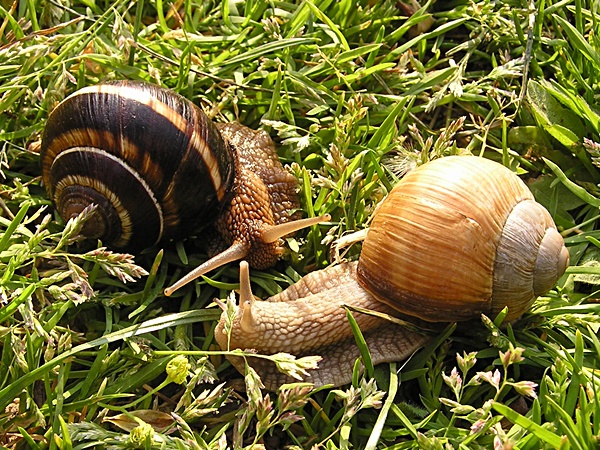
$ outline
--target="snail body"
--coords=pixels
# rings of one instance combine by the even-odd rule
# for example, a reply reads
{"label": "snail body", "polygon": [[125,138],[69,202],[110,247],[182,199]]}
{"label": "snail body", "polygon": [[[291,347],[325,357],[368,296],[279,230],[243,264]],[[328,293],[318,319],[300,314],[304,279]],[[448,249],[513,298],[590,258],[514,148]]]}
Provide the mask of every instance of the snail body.
{"label": "snail body", "polygon": [[[376,210],[358,262],[343,263],[308,275],[285,291],[264,301],[258,301],[247,295],[241,299],[229,333],[225,333],[227,318],[223,316],[214,334],[222,348],[251,348],[260,353],[290,352],[297,355],[320,354],[324,356],[324,367],[312,372],[307,380],[320,384],[342,384],[349,381],[353,365],[340,370],[341,359],[358,354],[343,306],[372,310],[380,313],[433,322],[449,322],[473,319],[483,314],[495,315],[508,305],[507,321],[515,319],[529,309],[535,298],[551,289],[568,266],[568,253],[549,213],[537,203],[524,183],[508,169],[492,161],[470,156],[446,157],[426,164],[406,175]],[[355,319],[365,335],[375,363],[404,359],[427,341],[427,336],[368,314],[354,313]],[[282,382],[274,369],[260,367],[264,383],[273,389]],[[321,349],[336,349],[329,353]]]}
{"label": "snail body", "polygon": [[[41,161],[43,182],[61,217],[66,220],[75,216],[92,203],[98,207],[81,231],[87,238],[100,239],[111,248],[137,251],[169,239],[185,236],[193,231],[216,223],[227,248],[196,269],[193,273],[166,290],[168,294],[208,271],[236,259],[247,258],[254,267],[263,268],[273,264],[282,251],[280,237],[324,219],[295,220],[298,214],[297,180],[283,168],[276,155],[274,145],[266,133],[251,130],[239,124],[214,125],[192,102],[171,91],[149,83],[126,81],[119,81],[83,88],[62,101],[50,115],[42,138]],[[252,170],[262,164],[263,174]]]}

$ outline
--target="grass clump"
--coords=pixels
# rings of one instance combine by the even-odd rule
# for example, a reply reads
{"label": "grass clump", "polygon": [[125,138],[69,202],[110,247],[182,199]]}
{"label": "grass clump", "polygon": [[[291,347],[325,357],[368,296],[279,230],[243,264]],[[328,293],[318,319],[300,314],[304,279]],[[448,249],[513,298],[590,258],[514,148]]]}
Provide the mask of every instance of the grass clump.
{"label": "grass clump", "polygon": [[[120,2],[0,3],[0,207],[0,443],[9,448],[375,448],[594,448],[600,434],[597,393],[599,248],[600,122],[595,105],[599,89],[597,4],[589,1],[466,1],[413,3],[392,1],[202,2]],[[525,176],[537,199],[550,210],[570,249],[571,266],[555,290],[537,301],[531,313],[504,329],[485,317],[480,327],[449,327],[432,343],[400,367],[393,363],[376,369],[373,378],[355,374],[353,385],[335,390],[288,384],[275,394],[264,393],[251,369],[243,380],[214,347],[212,332],[221,311],[212,304],[213,298],[225,299],[238,281],[234,264],[180,292],[173,301],[163,297],[162,289],[206,256],[199,236],[130,257],[101,248],[81,251],[75,242],[85,215],[64,225],[56,215],[40,183],[39,138],[50,109],[75,89],[110,79],[144,80],[167,86],[197,103],[216,121],[237,120],[252,128],[265,128],[277,141],[280,156],[300,181],[302,206],[308,215],[331,213],[332,226],[316,228],[287,241],[291,251],[274,269],[251,274],[259,296],[275,293],[313,268],[328,264],[330,243],[350,231],[363,229],[377,204],[407,169],[441,155],[468,152],[497,160]]]}

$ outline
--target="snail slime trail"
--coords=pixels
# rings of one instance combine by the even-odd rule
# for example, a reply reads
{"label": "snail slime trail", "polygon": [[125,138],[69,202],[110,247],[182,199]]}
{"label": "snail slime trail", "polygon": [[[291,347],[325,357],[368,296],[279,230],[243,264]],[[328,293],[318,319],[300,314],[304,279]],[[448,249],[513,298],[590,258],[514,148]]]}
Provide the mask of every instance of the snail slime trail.
{"label": "snail slime trail", "polygon": [[282,167],[274,145],[265,131],[254,131],[236,123],[217,126],[193,103],[172,91],[145,82],[117,81],[81,89],[65,99],[50,114],[42,138],[41,159],[43,184],[65,222],[91,204],[97,205],[97,211],[82,230],[87,237],[100,240],[110,248],[135,252],[169,239],[178,239],[207,226],[214,226],[222,237],[225,249],[165,291],[167,295],[208,271],[235,260],[247,259],[254,268],[265,268],[274,264],[283,250],[281,238],[305,227],[331,219],[327,216],[298,220],[297,180]]}
{"label": "snail slime trail", "polygon": [[[358,351],[346,315],[345,305],[428,322],[451,322],[478,319],[482,313],[493,317],[508,305],[507,320],[514,320],[527,311],[538,296],[550,290],[569,264],[569,254],[548,211],[535,201],[527,186],[511,171],[498,163],[472,156],[452,156],[429,162],[407,174],[396,186],[377,209],[366,237],[359,260],[331,266],[309,274],[283,292],[264,301],[256,300],[249,292],[249,280],[242,270],[240,284],[247,284],[227,334],[227,317],[224,313],[215,331],[215,337],[222,349],[252,349],[261,354],[288,352],[297,356],[320,355],[325,359],[319,367],[303,379],[319,386],[327,384],[340,385],[350,382]],[[411,327],[404,327],[367,314],[353,313],[369,347],[374,363],[404,360],[427,342],[429,337]],[[275,390],[282,384],[293,380],[279,373],[273,364],[263,359],[247,357],[268,389]],[[244,364],[241,359],[231,358],[232,363],[243,373]]]}

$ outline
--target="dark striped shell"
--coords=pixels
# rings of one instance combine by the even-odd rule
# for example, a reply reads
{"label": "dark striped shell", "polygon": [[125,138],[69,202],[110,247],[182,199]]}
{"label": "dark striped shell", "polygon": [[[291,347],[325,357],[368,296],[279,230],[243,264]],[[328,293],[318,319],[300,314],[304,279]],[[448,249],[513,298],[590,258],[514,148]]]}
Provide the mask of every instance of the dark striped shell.
{"label": "dark striped shell", "polygon": [[41,159],[43,171],[43,182],[60,215],[66,220],[76,215],[91,203],[98,205],[98,212],[86,224],[84,232],[88,237],[101,239],[104,244],[119,249],[138,250],[152,245],[165,238],[180,236],[199,226],[212,223],[218,204],[230,189],[234,174],[233,153],[210,120],[193,103],[177,94],[157,86],[140,82],[120,81],[83,88],[60,103],[50,115],[42,139]]}

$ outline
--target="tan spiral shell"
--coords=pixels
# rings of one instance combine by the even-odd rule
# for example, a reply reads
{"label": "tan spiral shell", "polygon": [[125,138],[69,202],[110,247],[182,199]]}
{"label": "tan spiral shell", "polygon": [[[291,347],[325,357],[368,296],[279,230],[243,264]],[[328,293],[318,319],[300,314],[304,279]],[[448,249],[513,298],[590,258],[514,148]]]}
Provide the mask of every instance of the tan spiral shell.
{"label": "tan spiral shell", "polygon": [[568,265],[568,253],[549,213],[535,201],[527,186],[510,170],[495,162],[471,155],[442,158],[419,167],[404,177],[379,207],[364,243],[358,269],[360,284],[381,300],[403,313],[433,322],[466,320],[484,313],[493,316],[505,307],[509,307],[507,321],[518,317],[529,308],[537,296],[551,289]]}

